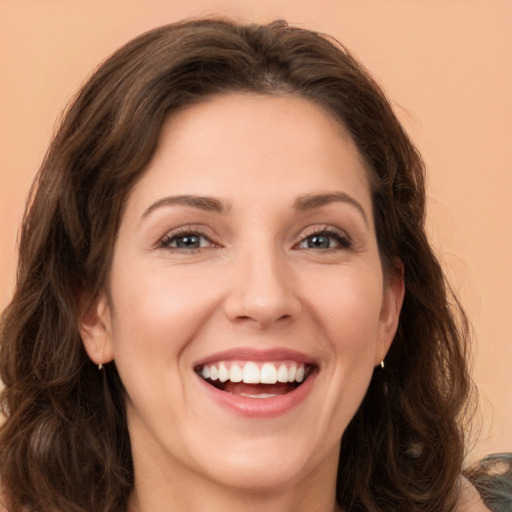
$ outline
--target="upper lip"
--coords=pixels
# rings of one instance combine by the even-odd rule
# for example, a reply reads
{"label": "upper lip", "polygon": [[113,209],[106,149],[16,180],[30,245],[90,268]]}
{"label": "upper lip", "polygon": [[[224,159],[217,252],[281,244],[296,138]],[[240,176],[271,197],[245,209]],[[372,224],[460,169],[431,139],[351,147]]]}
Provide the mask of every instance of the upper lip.
{"label": "upper lip", "polygon": [[249,347],[240,347],[214,353],[208,356],[195,362],[193,366],[197,367],[221,361],[238,360],[243,361],[266,362],[290,360],[316,366],[317,364],[314,358],[308,355],[298,351],[285,348],[260,349]]}

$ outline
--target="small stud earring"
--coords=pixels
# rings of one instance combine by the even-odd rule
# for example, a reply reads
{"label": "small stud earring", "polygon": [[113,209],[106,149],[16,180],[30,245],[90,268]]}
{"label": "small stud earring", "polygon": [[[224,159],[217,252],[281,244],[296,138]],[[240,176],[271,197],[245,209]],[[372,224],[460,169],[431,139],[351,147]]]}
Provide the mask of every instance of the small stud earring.
{"label": "small stud earring", "polygon": [[384,368],[385,366],[384,360],[383,359],[380,363],[381,368]]}

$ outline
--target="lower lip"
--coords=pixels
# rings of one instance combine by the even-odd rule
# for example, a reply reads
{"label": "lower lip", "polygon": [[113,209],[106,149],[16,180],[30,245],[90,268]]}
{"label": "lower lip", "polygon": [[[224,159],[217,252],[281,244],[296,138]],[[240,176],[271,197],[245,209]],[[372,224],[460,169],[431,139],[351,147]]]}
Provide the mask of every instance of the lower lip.
{"label": "lower lip", "polygon": [[283,415],[299,405],[305,400],[312,388],[317,372],[313,372],[299,387],[285,394],[267,398],[254,398],[246,397],[222,391],[209,384],[205,380],[198,376],[200,383],[208,394],[217,404],[230,412],[243,417],[252,418],[271,418]]}

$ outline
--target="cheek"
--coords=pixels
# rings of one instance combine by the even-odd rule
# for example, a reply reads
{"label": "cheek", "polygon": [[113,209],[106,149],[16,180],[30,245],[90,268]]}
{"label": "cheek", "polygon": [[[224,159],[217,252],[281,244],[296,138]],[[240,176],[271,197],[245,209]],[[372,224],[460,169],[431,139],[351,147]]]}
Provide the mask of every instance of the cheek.
{"label": "cheek", "polygon": [[329,275],[318,275],[314,281],[315,286],[310,286],[304,296],[308,298],[307,307],[315,321],[314,328],[315,339],[320,340],[322,355],[321,370],[318,377],[322,392],[321,406],[315,420],[319,425],[323,425],[323,442],[331,447],[339,440],[361,403],[368,388],[374,369],[375,352],[379,336],[379,322],[382,299],[382,283],[378,266],[366,266],[360,269],[348,268],[337,269]]}
{"label": "cheek", "polygon": [[315,286],[311,286],[304,292],[308,305],[313,311],[318,324],[325,331],[326,337],[332,344],[332,349],[338,351],[340,357],[347,357],[351,354],[362,355],[366,353],[363,349],[377,340],[382,299],[382,283],[377,269],[367,268],[359,272],[349,271],[335,273],[314,280]]}
{"label": "cheek", "polygon": [[218,287],[212,286],[206,287],[198,275],[194,278],[184,273],[165,271],[160,268],[142,272],[133,272],[129,276],[120,274],[112,276],[112,288],[117,293],[112,298],[115,308],[113,318],[113,341],[115,357],[118,362],[128,358],[156,359],[161,362],[174,358],[186,344],[197,332],[214,309]]}

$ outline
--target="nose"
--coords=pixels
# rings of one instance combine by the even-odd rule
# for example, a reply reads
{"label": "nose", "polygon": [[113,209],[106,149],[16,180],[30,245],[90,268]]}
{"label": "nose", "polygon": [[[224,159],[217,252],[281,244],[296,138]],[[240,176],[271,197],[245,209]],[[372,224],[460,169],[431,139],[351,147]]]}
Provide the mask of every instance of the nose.
{"label": "nose", "polygon": [[240,255],[233,277],[229,294],[225,302],[226,315],[232,322],[243,323],[262,329],[267,329],[288,322],[297,317],[301,309],[301,303],[296,293],[296,281],[290,268],[290,264],[285,261],[285,257],[278,254],[278,250],[266,250],[260,249],[248,254]]}

